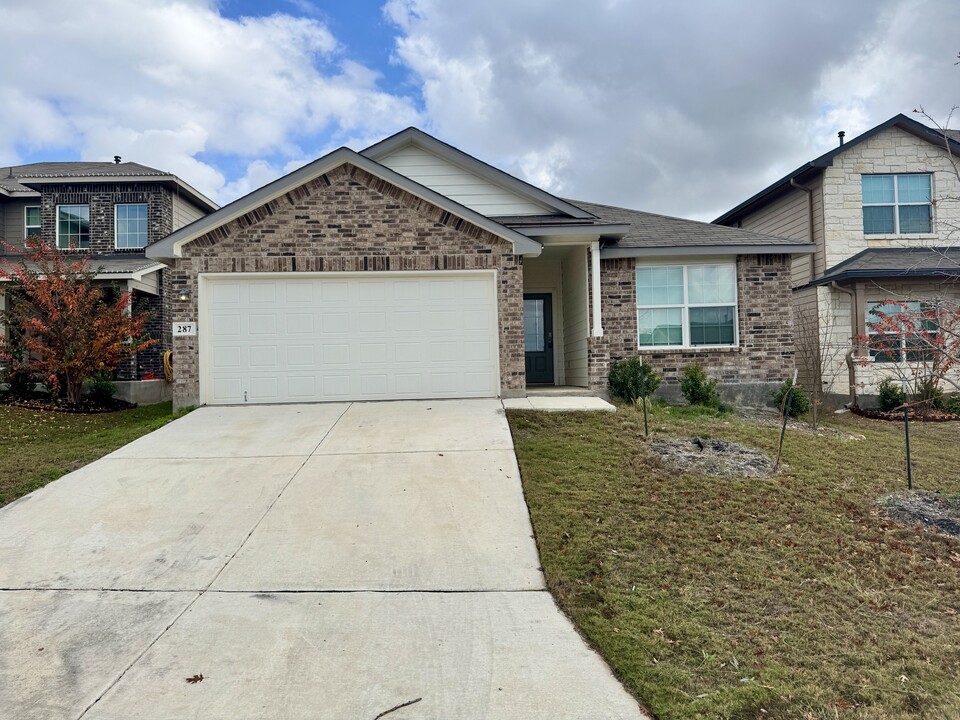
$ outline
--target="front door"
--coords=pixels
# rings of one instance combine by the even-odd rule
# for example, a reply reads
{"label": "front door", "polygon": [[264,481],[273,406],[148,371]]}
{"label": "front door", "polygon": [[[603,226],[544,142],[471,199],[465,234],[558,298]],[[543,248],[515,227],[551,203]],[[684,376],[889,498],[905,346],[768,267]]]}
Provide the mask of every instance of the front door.
{"label": "front door", "polygon": [[554,384],[552,295],[546,292],[537,294],[524,294],[524,328],[526,383],[531,384]]}

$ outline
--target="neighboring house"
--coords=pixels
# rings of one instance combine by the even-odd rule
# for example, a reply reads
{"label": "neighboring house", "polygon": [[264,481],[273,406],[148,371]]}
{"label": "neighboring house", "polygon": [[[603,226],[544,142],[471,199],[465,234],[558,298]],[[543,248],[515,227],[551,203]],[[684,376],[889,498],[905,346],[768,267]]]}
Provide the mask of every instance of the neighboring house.
{"label": "neighboring house", "polygon": [[[886,354],[860,347],[856,339],[865,337],[878,317],[870,312],[890,299],[916,304],[941,297],[953,302],[960,300],[960,257],[954,249],[960,239],[960,183],[957,161],[960,156],[960,134],[954,131],[941,132],[900,114],[807,163],[716,219],[714,223],[816,244],[813,255],[793,258],[792,279],[800,367],[807,368],[805,382],[822,382],[827,393],[876,395],[878,382],[908,369],[914,359],[909,335],[902,338],[902,352]],[[819,381],[815,370],[821,357],[824,370]]]}
{"label": "neighboring house", "polygon": [[[26,238],[34,234],[66,253],[89,255],[91,269],[98,271],[97,279],[133,294],[134,303],[151,314],[150,333],[159,338],[169,324],[163,316],[162,289],[163,264],[147,258],[144,251],[147,245],[215,210],[218,206],[178,178],[168,173],[131,162],[122,163],[118,162],[48,162],[0,168],[0,260],[15,263],[20,260]],[[125,381],[137,381],[149,374],[162,377],[162,345],[154,345],[118,370],[118,379]]]}
{"label": "neighboring house", "polygon": [[358,153],[343,147],[147,247],[147,257],[168,264],[167,315],[189,334],[174,336],[174,405],[471,397],[522,396],[534,385],[573,386],[605,391],[611,360],[640,354],[647,356],[672,382],[687,363],[700,362],[734,391],[753,390],[762,402],[793,370],[789,270],[791,254],[812,251],[809,243],[597,204],[561,199],[496,169],[412,127]]}

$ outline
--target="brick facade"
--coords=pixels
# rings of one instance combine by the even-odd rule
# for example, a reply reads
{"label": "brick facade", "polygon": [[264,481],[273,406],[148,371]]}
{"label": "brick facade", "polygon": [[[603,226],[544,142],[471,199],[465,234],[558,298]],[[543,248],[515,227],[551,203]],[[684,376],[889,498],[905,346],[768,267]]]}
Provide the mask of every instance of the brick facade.
{"label": "brick facade", "polygon": [[[492,269],[497,270],[501,389],[504,394],[518,394],[525,388],[522,287],[522,258],[514,255],[511,243],[352,165],[343,165],[196,239],[183,248],[184,257],[173,261],[170,271],[164,273],[165,334],[171,322],[197,320],[198,274],[203,273],[236,272],[372,272],[468,270]],[[178,407],[199,402],[199,347],[195,338],[172,338],[175,369],[174,402]],[[189,301],[178,300],[181,288],[190,290]]]}
{"label": "brick facade", "polygon": [[90,236],[89,253],[94,254],[142,253],[143,249],[129,250],[117,250],[115,240],[115,208],[117,204],[146,203],[148,207],[148,244],[161,239],[173,230],[173,197],[170,191],[158,183],[71,183],[44,185],[40,202],[43,240],[52,245],[57,245],[57,206],[62,205],[90,205]]}
{"label": "brick facade", "polygon": [[721,379],[723,385],[779,383],[793,375],[794,363],[793,322],[790,279],[790,257],[783,255],[750,255],[737,257],[739,346],[734,348],[688,349],[645,351],[638,348],[638,335],[636,311],[636,259],[614,259],[601,261],[602,324],[605,335],[601,338],[590,338],[590,384],[597,390],[606,389],[610,362],[642,354],[664,377],[664,384],[676,384],[687,364],[700,363],[711,376]]}

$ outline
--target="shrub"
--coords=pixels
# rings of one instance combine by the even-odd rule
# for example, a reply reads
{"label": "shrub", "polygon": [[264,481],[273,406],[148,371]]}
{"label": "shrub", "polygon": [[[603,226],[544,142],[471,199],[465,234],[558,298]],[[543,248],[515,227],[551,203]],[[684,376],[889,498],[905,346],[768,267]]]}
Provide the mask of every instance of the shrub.
{"label": "shrub", "polygon": [[33,374],[26,367],[16,367],[4,371],[2,379],[0,381],[9,385],[8,391],[11,396],[20,398],[29,396],[33,391],[36,384],[36,380]]}
{"label": "shrub", "polygon": [[945,411],[955,415],[960,415],[960,393],[954,393],[944,397],[943,402],[943,408]]}
{"label": "shrub", "polygon": [[[806,393],[800,384],[795,384],[793,388],[789,401],[784,410],[788,416],[796,418],[810,410],[810,402]],[[784,398],[791,386],[790,381],[786,381],[774,392],[772,397],[778,409],[783,405]]]}
{"label": "shrub", "polygon": [[680,384],[681,391],[686,400],[692,405],[699,405],[708,407],[719,408],[721,404],[719,393],[717,388],[718,380],[709,378],[701,366],[697,364],[691,364],[684,369]]}
{"label": "shrub", "polygon": [[613,395],[636,405],[640,399],[649,397],[659,386],[662,380],[662,376],[655,372],[650,363],[637,357],[616,361],[611,368],[609,378],[609,386]]}
{"label": "shrub", "polygon": [[891,378],[887,378],[880,383],[879,388],[878,402],[881,410],[886,411],[891,411],[902,405],[906,399],[904,392],[898,384]]}
{"label": "shrub", "polygon": [[110,373],[106,372],[100,372],[90,379],[87,384],[89,396],[92,400],[100,404],[108,404],[116,394],[117,388]]}
{"label": "shrub", "polygon": [[917,401],[927,401],[927,408],[940,409],[944,408],[944,393],[942,388],[932,379],[928,378],[918,383],[916,390],[914,399]]}

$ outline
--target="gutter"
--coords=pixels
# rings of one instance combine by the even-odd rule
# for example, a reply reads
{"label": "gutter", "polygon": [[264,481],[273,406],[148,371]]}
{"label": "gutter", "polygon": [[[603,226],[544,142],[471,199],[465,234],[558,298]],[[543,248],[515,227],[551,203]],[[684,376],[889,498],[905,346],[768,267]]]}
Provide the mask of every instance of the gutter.
{"label": "gutter", "polygon": [[857,408],[856,379],[856,366],[853,359],[856,348],[856,338],[858,334],[856,324],[856,319],[858,315],[856,305],[856,293],[852,290],[838,285],[836,281],[830,282],[830,288],[839,292],[849,295],[851,303],[850,313],[851,321],[851,346],[845,354],[845,360],[848,370],[848,380],[850,399],[849,407],[853,408]]}

